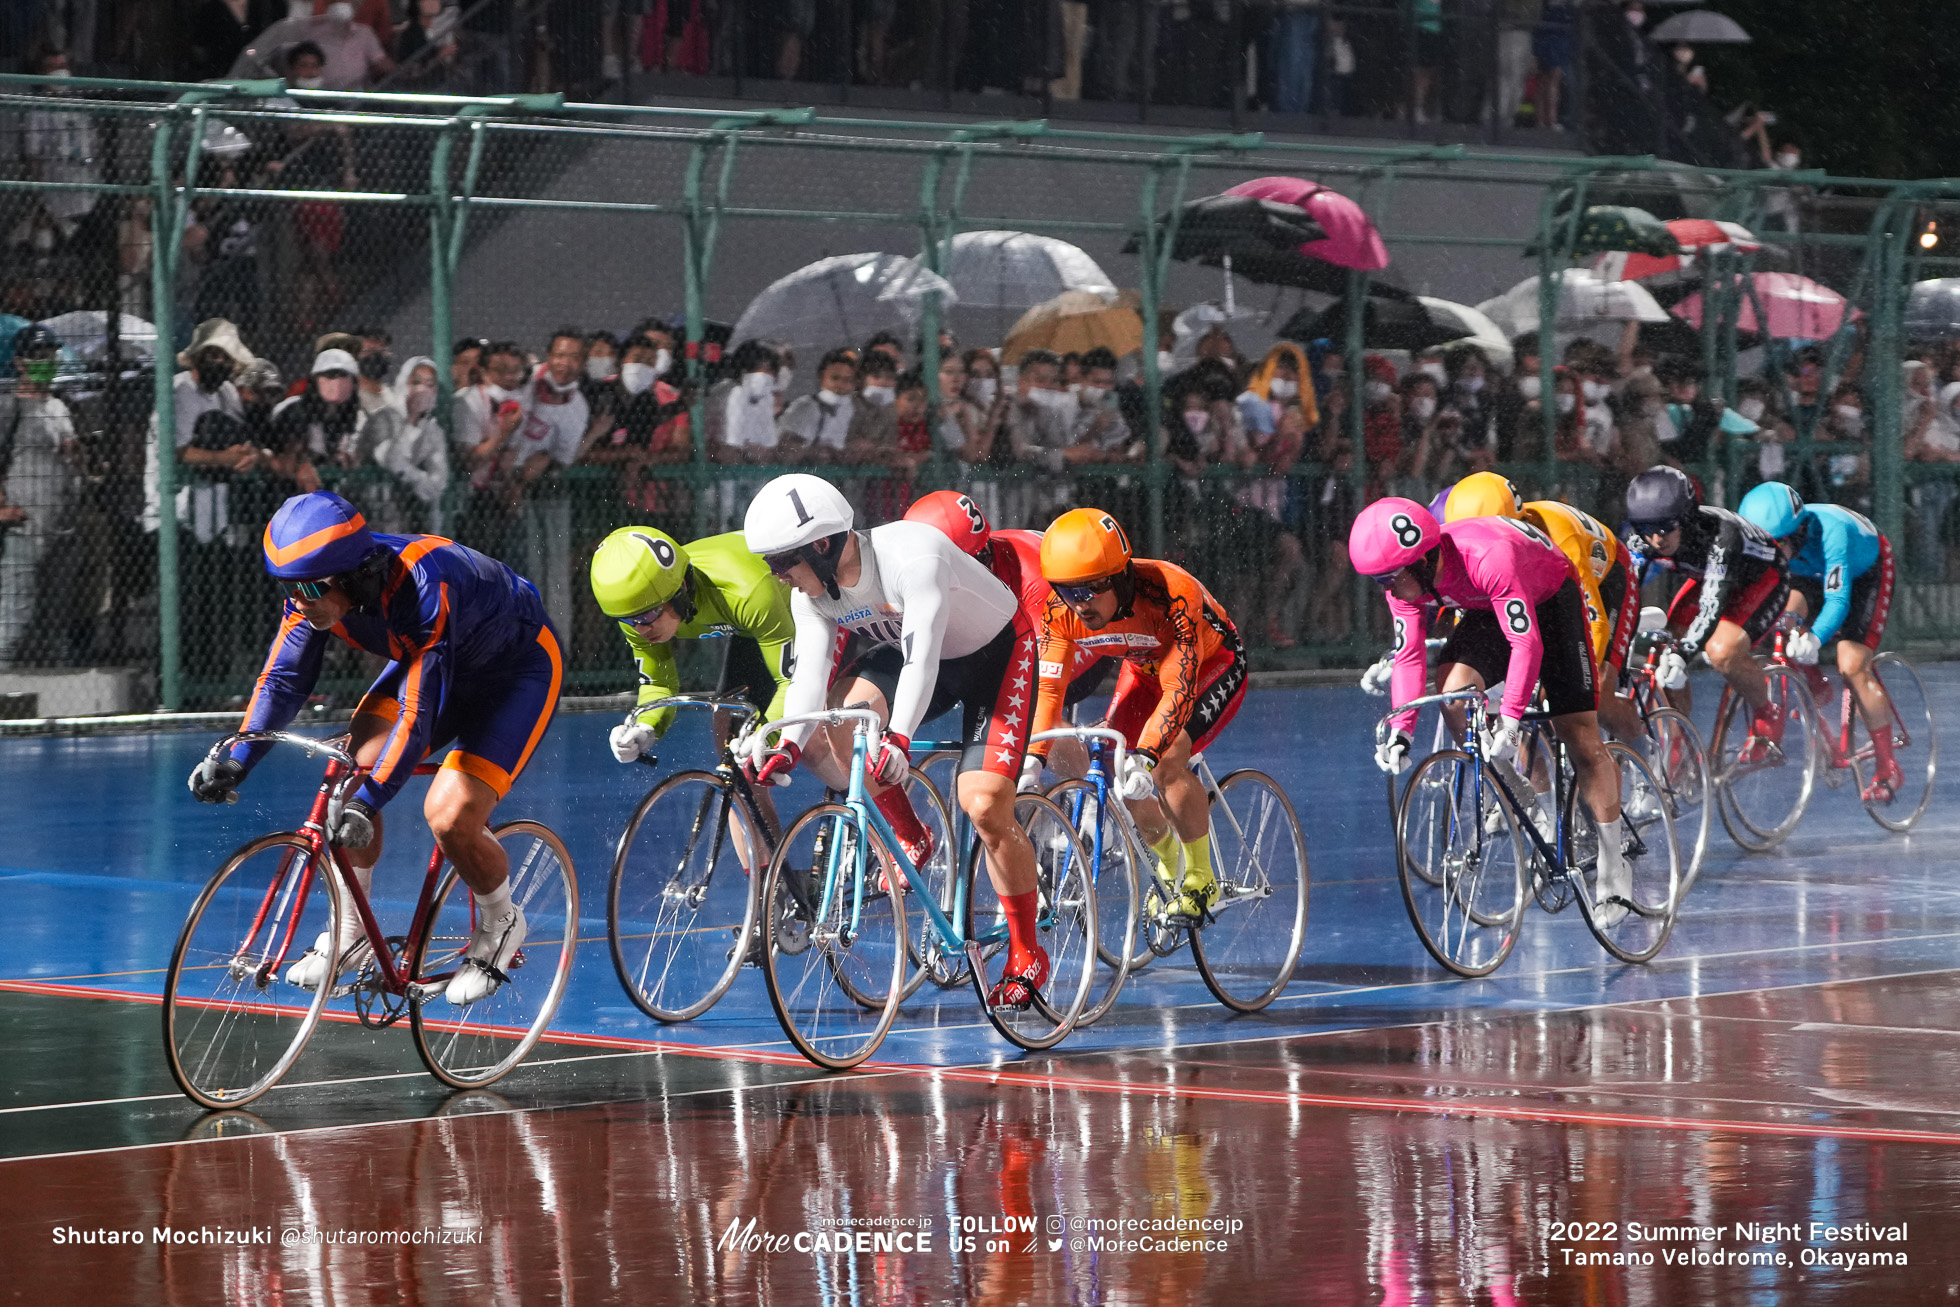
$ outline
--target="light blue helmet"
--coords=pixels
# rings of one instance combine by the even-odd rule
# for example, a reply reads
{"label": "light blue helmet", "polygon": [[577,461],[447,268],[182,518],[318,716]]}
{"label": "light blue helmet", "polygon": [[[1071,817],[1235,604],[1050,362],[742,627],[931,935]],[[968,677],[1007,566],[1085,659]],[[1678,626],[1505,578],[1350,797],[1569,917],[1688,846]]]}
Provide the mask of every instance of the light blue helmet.
{"label": "light blue helmet", "polygon": [[1805,505],[1797,491],[1786,483],[1771,481],[1760,484],[1746,494],[1739,505],[1739,515],[1779,539],[1793,534],[1798,528]]}

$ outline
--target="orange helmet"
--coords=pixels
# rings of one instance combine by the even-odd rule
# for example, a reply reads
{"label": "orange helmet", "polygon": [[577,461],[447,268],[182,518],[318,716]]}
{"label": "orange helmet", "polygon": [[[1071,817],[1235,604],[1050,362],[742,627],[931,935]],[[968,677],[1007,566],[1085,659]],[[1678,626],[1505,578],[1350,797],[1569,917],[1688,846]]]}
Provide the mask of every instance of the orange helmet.
{"label": "orange helmet", "polygon": [[1132,563],[1132,552],[1126,535],[1113,516],[1099,509],[1079,508],[1068,511],[1054,521],[1042,537],[1040,554],[1043,578],[1053,583],[1081,583],[1125,573]]}

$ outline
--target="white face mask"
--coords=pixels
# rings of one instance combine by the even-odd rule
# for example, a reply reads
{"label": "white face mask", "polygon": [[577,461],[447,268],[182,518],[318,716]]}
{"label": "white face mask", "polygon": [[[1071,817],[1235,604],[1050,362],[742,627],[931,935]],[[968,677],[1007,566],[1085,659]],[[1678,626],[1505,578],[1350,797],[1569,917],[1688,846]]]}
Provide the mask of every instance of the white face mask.
{"label": "white face mask", "polygon": [[1436,398],[1429,396],[1419,396],[1410,401],[1410,410],[1413,416],[1421,421],[1427,421],[1435,415],[1437,404]]}
{"label": "white face mask", "polygon": [[434,406],[436,391],[434,381],[428,382],[411,382],[406,391],[406,408],[410,419],[419,419],[430,411]]}
{"label": "white face mask", "polygon": [[1577,397],[1569,392],[1556,395],[1556,403],[1557,411],[1561,414],[1569,414],[1573,412],[1576,406]]}
{"label": "white face mask", "polygon": [[1419,365],[1418,372],[1429,376],[1440,385],[1446,384],[1447,378],[1447,370],[1441,362],[1430,360]]}
{"label": "white face mask", "polygon": [[493,403],[500,404],[507,402],[515,397],[515,392],[510,391],[494,383],[485,382],[484,390]]}
{"label": "white face mask", "polygon": [[1474,395],[1479,393],[1485,388],[1485,379],[1482,375],[1461,376],[1456,383],[1458,389],[1468,394]]}
{"label": "white face mask", "polygon": [[1167,374],[1175,370],[1175,358],[1172,352],[1160,350],[1157,355],[1158,367],[1160,374]]}
{"label": "white face mask", "polygon": [[1207,430],[1210,416],[1209,412],[1204,410],[1184,411],[1183,419],[1188,431],[1194,436],[1201,436]]}
{"label": "white face mask", "polygon": [[884,407],[893,403],[895,399],[895,386],[887,385],[866,385],[862,391],[862,396],[866,402],[878,407]]}
{"label": "white face mask", "polygon": [[342,25],[351,24],[354,17],[354,6],[346,0],[337,0],[337,2],[329,5],[324,13],[327,18]]}
{"label": "white face mask", "polygon": [[1283,400],[1296,397],[1299,392],[1298,382],[1292,380],[1275,377],[1269,382],[1269,393],[1271,398]]}
{"label": "white face mask", "polygon": [[316,90],[323,89],[324,77],[315,76],[295,79],[294,85],[300,89]]}
{"label": "white face mask", "polygon": [[1778,153],[1775,157],[1775,162],[1777,167],[1784,170],[1792,170],[1797,167],[1800,159],[1799,153],[1786,151]]}
{"label": "white face mask", "polygon": [[1108,393],[1105,387],[1084,385],[1079,388],[1078,398],[1084,406],[1091,407],[1099,406],[1104,396]]}
{"label": "white face mask", "polygon": [[673,360],[670,350],[664,349],[658,349],[652,366],[656,376],[663,376],[671,369]]}
{"label": "white face mask", "polygon": [[1583,391],[1589,404],[1597,404],[1604,401],[1610,393],[1610,387],[1604,383],[1591,380],[1583,381]]}
{"label": "white face mask", "polygon": [[1624,13],[1627,21],[1636,28],[1643,26],[1645,19],[1644,11],[1638,10],[1629,10]]}
{"label": "white face mask", "polygon": [[742,384],[744,392],[751,401],[758,402],[773,395],[775,391],[775,379],[770,373],[759,371],[746,374],[743,378]]}
{"label": "white face mask", "polygon": [[1386,381],[1372,380],[1366,383],[1365,392],[1367,399],[1372,402],[1380,402],[1386,400],[1392,392],[1392,388]]}
{"label": "white face mask", "polygon": [[1077,400],[1065,390],[1034,388],[1029,391],[1028,398],[1037,405],[1053,410],[1060,410],[1076,407]]}
{"label": "white face mask", "polygon": [[1859,428],[1861,421],[1862,411],[1859,406],[1847,405],[1838,405],[1833,408],[1834,414],[1841,425],[1854,429]]}
{"label": "white face mask", "polygon": [[589,356],[584,365],[587,377],[595,381],[606,381],[618,376],[618,361],[616,356]]}
{"label": "white face mask", "polygon": [[1518,379],[1518,388],[1521,395],[1528,400],[1535,400],[1541,395],[1542,378],[1534,373],[1523,376]]}
{"label": "white face mask", "polygon": [[1065,388],[1067,392],[1072,396],[1079,396],[1082,389],[1082,384],[1078,382],[1074,383],[1069,383]]}
{"label": "white face mask", "polygon": [[994,403],[998,388],[998,381],[994,378],[973,378],[968,381],[964,392],[969,400],[983,408],[989,407]]}
{"label": "white face mask", "polygon": [[1739,414],[1752,421],[1760,421],[1765,411],[1765,404],[1763,400],[1754,397],[1740,400],[1737,406]]}
{"label": "white face mask", "polygon": [[778,394],[787,392],[791,385],[794,374],[793,369],[789,367],[782,367],[776,374],[773,380],[773,388]]}
{"label": "white face mask", "polygon": [[653,385],[658,374],[656,367],[641,362],[628,362],[621,367],[620,376],[622,387],[630,394],[638,394],[646,391]]}

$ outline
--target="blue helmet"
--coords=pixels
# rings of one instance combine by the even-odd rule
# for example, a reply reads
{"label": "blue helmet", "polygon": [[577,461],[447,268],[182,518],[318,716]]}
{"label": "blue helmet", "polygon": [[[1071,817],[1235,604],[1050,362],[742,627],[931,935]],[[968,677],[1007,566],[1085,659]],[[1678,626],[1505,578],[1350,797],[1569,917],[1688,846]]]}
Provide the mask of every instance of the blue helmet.
{"label": "blue helmet", "polygon": [[1780,539],[1795,533],[1799,526],[1805,505],[1797,491],[1786,483],[1771,481],[1756,486],[1743,497],[1738,510],[1741,517],[1765,530],[1770,535]]}
{"label": "blue helmet", "polygon": [[373,537],[360,510],[340,496],[326,490],[291,497],[282,504],[264,530],[263,544],[267,570],[275,579],[296,581],[320,580],[352,572],[381,547]]}

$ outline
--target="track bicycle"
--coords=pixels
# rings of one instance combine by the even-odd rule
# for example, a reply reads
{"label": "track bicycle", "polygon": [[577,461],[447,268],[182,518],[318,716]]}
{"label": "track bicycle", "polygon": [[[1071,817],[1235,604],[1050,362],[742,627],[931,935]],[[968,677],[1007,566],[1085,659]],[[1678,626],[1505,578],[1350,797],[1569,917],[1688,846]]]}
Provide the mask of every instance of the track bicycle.
{"label": "track bicycle", "polygon": [[[1088,858],[1073,827],[1061,810],[1041,795],[1018,795],[1014,814],[1033,844],[1037,867],[1039,939],[1052,961],[1048,983],[1026,1008],[995,1008],[987,996],[1008,962],[1006,914],[985,872],[978,840],[958,883],[952,911],[944,910],[921,870],[911,864],[886,821],[865,795],[864,762],[882,721],[869,709],[842,708],[787,717],[754,729],[771,731],[806,722],[835,726],[850,722],[853,742],[847,794],[811,807],[789,824],[771,859],[760,903],[770,928],[765,974],[772,1005],[791,1043],[815,1064],[830,1069],[848,1069],[868,1059],[889,1031],[901,1001],[920,979],[906,974],[915,950],[921,954],[916,971],[945,977],[962,964],[990,1024],[1005,1038],[1030,1051],[1053,1047],[1073,1029],[1089,997],[1095,969],[1096,902],[1087,878]],[[916,943],[907,936],[906,901],[923,911],[933,928]]]}
{"label": "track bicycle", "polygon": [[1644,660],[1628,667],[1630,698],[1645,727],[1647,757],[1661,797],[1671,811],[1686,863],[1682,884],[1683,895],[1698,878],[1712,826],[1714,788],[1707,753],[1700,734],[1686,713],[1672,706],[1657,681],[1659,658],[1668,650],[1678,648],[1679,640],[1665,629],[1665,613],[1657,608],[1644,608],[1641,615],[1640,633],[1648,642]]}
{"label": "track bicycle", "polygon": [[[223,862],[192,906],[170,960],[163,991],[163,1039],[171,1073],[183,1092],[206,1108],[229,1109],[251,1102],[275,1085],[297,1060],[332,999],[351,998],[353,1011],[328,1017],[381,1029],[409,1016],[417,1053],[434,1076],[459,1090],[491,1084],[515,1067],[544,1033],[563,995],[572,967],[578,928],[578,891],[571,858],[556,834],[535,820],[508,821],[490,832],[507,851],[512,901],[524,910],[529,935],[494,991],[474,1003],[454,1008],[441,998],[476,928],[475,896],[435,848],[405,935],[386,936],[341,847],[327,838],[327,818],[367,777],[340,740],[326,741],[281,731],[249,731],[228,736],[210,749],[214,760],[239,743],[293,744],[329,760],[308,814],[298,829],[264,835],[240,847]],[[352,980],[340,980],[339,921],[350,910],[358,915],[372,954]],[[322,933],[327,940],[326,982],[311,990],[286,982],[285,970]],[[424,762],[414,774],[434,774],[438,765]]]}
{"label": "track bicycle", "polygon": [[[1618,741],[1605,745],[1620,774],[1621,803],[1627,834],[1622,850],[1632,872],[1631,890],[1610,900],[1622,913],[1616,921],[1602,920],[1596,827],[1583,812],[1563,745],[1549,740],[1554,820],[1549,839],[1531,818],[1535,807],[1529,784],[1511,766],[1495,767],[1484,751],[1489,711],[1485,693],[1469,688],[1408,701],[1380,720],[1376,732],[1378,746],[1387,743],[1394,718],[1407,710],[1461,702],[1470,715],[1463,745],[1438,751],[1418,762],[1393,811],[1399,876],[1407,909],[1424,948],[1444,967],[1467,978],[1489,975],[1508,957],[1518,940],[1530,885],[1541,902],[1575,899],[1590,931],[1606,951],[1625,962],[1644,962],[1659,953],[1672,929],[1679,900],[1680,870],[1672,814],[1658,798],[1658,784],[1639,752]],[[1526,713],[1526,724],[1549,722],[1545,713]]]}
{"label": "track bicycle", "polygon": [[[1188,764],[1204,788],[1210,812],[1210,833],[1217,890],[1207,919],[1194,929],[1167,919],[1179,889],[1164,880],[1127,804],[1114,793],[1126,745],[1121,733],[1105,727],[1065,727],[1038,734],[1034,739],[1081,738],[1090,751],[1087,777],[1059,782],[1048,793],[1073,819],[1089,845],[1101,909],[1112,901],[1100,888],[1110,860],[1115,858],[1135,884],[1135,931],[1116,931],[1104,922],[1098,952],[1106,966],[1115,967],[1117,935],[1131,934],[1127,973],[1191,944],[1194,965],[1215,999],[1234,1011],[1253,1012],[1265,1008],[1289,983],[1303,947],[1310,877],[1303,832],[1289,798],[1273,778],[1254,769],[1238,769],[1218,780],[1201,752]],[[1125,981],[1119,975],[1101,1000],[1105,1010]]]}

